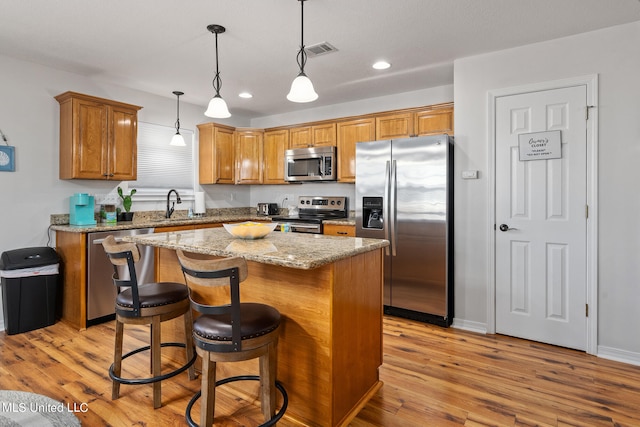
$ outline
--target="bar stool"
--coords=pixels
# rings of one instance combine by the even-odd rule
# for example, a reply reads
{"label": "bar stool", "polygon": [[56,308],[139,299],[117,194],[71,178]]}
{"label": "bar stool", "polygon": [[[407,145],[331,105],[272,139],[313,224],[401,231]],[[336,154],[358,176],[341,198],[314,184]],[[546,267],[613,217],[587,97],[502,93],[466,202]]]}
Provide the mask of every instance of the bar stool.
{"label": "bar stool", "polygon": [[[213,425],[215,404],[215,389],[217,385],[240,380],[260,380],[261,409],[266,423],[261,426],[273,426],[284,414],[288,404],[288,396],[282,384],[276,380],[277,366],[277,344],[280,331],[281,315],[273,306],[257,303],[240,303],[240,283],[246,279],[248,273],[245,259],[241,257],[201,260],[186,256],[181,250],[176,250],[189,289],[192,308],[202,314],[194,320],[193,331],[197,354],[202,358],[202,375],[201,390],[192,398],[187,407],[185,416],[190,426],[196,426],[191,417],[191,410],[194,403],[202,396],[200,422],[203,427]],[[259,376],[252,375],[231,377],[216,382],[216,362],[229,362],[249,360],[259,357]],[[227,286],[229,290],[230,302],[214,305],[210,303],[212,287]],[[280,409],[276,414],[276,388],[281,394],[284,400]]]}
{"label": "bar stool", "polygon": [[[197,356],[194,352],[192,329],[193,320],[190,306],[188,289],[184,284],[172,282],[158,282],[138,284],[134,263],[141,259],[137,244],[125,242],[117,242],[113,236],[107,236],[102,244],[114,268],[113,281],[118,290],[115,302],[116,326],[114,362],[109,369],[109,374],[112,381],[112,400],[119,399],[120,384],[136,385],[153,383],[153,408],[161,408],[161,381],[172,377],[188,369],[189,380],[195,379],[195,371],[193,365]],[[138,353],[151,350],[151,377],[139,378],[121,378],[122,360]],[[125,324],[140,325],[150,325],[150,345],[139,348],[123,355],[123,333]],[[179,317],[184,316],[185,343],[161,343],[161,322]],[[186,364],[170,372],[162,374],[161,357],[161,347],[181,347],[186,349]],[[130,279],[120,278],[119,267],[125,267],[123,276]]]}

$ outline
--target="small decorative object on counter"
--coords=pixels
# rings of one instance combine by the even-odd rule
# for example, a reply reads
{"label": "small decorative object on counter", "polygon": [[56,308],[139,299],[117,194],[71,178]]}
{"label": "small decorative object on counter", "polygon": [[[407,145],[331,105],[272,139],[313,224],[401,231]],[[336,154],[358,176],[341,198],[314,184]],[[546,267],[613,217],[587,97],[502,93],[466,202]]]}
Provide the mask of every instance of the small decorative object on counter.
{"label": "small decorative object on counter", "polygon": [[110,205],[106,204],[108,205],[102,205],[104,206],[105,214],[104,223],[109,224],[116,224],[117,222],[117,214],[115,205]]}
{"label": "small decorative object on counter", "polygon": [[224,228],[233,236],[241,239],[250,240],[260,239],[263,238],[274,230],[278,223],[264,223],[248,221],[243,223],[229,224],[223,223]]}
{"label": "small decorative object on counter", "polygon": [[87,193],[76,193],[68,199],[70,208],[69,213],[69,223],[72,225],[96,225],[95,214],[95,203],[94,196],[92,196]]}
{"label": "small decorative object on counter", "polygon": [[134,212],[130,212],[132,204],[132,197],[137,191],[136,189],[132,189],[129,195],[124,195],[122,188],[118,186],[117,190],[118,194],[122,200],[122,205],[125,211],[126,212],[121,212],[118,207],[117,213],[117,217],[118,221],[133,221]]}

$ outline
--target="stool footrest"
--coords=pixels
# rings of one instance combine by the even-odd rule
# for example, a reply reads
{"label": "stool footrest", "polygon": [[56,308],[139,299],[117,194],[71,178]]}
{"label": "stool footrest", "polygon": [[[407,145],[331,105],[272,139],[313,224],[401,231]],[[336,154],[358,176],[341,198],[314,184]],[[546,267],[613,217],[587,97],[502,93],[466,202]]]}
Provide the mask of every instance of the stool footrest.
{"label": "stool footrest", "polygon": [[[197,358],[197,354],[194,352],[193,357],[184,365],[172,371],[165,374],[153,377],[139,378],[124,378],[115,375],[113,363],[109,369],[109,375],[112,380],[122,384],[132,385],[149,384],[167,379],[182,373],[194,364]],[[122,356],[122,361],[128,357],[144,351],[150,350],[151,346],[144,346],[129,352]],[[165,343],[161,343],[160,347],[179,347],[186,348],[185,343],[170,342]]]}
{"label": "stool footrest", "polygon": [[[270,427],[275,425],[285,414],[288,404],[288,395],[285,388],[280,381],[276,380],[275,383],[276,387],[280,392],[283,398],[283,403],[279,411],[268,421],[260,425],[259,427]],[[201,396],[201,391],[198,391],[190,400],[186,408],[185,416],[189,427],[199,427],[199,425],[194,422],[191,416],[191,411],[194,404]],[[260,381],[260,376],[256,375],[243,375],[241,376],[235,376],[216,381],[215,386],[217,387],[224,384],[237,381],[250,380]]]}

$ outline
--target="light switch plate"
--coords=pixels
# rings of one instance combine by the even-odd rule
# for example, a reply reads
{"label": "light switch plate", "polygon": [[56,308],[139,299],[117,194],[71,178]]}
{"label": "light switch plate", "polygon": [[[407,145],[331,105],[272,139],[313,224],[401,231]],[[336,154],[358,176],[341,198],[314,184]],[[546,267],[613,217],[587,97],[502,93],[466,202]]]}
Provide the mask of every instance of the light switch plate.
{"label": "light switch plate", "polygon": [[462,171],[462,178],[465,179],[478,179],[478,170],[464,170],[466,171]]}

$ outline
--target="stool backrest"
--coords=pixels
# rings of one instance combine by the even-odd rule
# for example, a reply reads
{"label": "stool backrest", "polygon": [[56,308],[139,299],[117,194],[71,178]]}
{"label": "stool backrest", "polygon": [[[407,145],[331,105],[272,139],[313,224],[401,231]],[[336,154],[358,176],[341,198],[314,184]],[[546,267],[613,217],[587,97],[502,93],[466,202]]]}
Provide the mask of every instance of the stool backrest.
{"label": "stool backrest", "polygon": [[[176,252],[189,290],[192,309],[206,315],[229,315],[231,320],[232,334],[231,344],[211,345],[213,351],[228,352],[241,351],[241,332],[240,295],[239,284],[246,279],[248,273],[246,261],[243,257],[234,257],[218,259],[201,260],[188,257],[179,248]],[[230,289],[230,301],[221,301],[211,302],[212,296],[212,288],[227,285]]]}
{"label": "stool backrest", "polygon": [[[114,284],[120,293],[122,287],[130,287],[132,292],[133,310],[126,316],[137,317],[140,315],[140,303],[137,276],[135,268],[135,264],[140,258],[140,253],[136,244],[129,242],[117,242],[113,235],[109,235],[103,240],[102,245],[114,268],[113,279]],[[128,278],[121,278],[117,267],[126,267],[128,274]]]}

